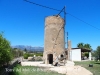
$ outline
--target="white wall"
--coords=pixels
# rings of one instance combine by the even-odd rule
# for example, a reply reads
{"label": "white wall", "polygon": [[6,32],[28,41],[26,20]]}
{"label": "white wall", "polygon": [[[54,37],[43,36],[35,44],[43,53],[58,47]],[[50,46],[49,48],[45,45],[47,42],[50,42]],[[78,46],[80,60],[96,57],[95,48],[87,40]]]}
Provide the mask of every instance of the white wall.
{"label": "white wall", "polygon": [[70,59],[73,61],[81,61],[81,49],[73,49],[75,50],[71,50],[70,53]]}
{"label": "white wall", "polygon": [[91,60],[91,52],[89,52],[89,60]]}

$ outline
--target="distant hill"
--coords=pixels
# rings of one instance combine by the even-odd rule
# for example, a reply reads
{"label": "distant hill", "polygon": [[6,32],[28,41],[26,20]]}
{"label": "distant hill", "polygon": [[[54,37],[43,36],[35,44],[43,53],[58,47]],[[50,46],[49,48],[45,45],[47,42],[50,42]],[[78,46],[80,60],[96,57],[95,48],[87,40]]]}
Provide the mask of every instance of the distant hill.
{"label": "distant hill", "polygon": [[12,48],[17,48],[23,50],[26,48],[27,50],[36,51],[44,51],[44,48],[42,47],[35,47],[22,45],[15,45],[17,46],[12,46]]}

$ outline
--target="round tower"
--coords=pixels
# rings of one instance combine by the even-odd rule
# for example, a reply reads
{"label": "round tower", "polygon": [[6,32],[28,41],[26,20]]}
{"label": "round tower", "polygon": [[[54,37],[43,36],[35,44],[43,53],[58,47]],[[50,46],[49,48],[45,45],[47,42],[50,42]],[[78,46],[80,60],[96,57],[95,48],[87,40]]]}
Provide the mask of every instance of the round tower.
{"label": "round tower", "polygon": [[45,36],[44,41],[44,55],[43,53],[44,62],[48,64],[52,64],[55,59],[60,55],[64,53],[65,46],[64,31],[64,19],[59,16],[49,16],[45,18],[45,34],[44,38]]}

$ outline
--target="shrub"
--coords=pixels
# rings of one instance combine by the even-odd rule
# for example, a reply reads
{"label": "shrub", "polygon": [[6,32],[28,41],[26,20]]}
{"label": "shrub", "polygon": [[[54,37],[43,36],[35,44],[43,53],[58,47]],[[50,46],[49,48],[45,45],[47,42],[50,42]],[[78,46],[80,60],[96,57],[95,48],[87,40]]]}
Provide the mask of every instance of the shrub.
{"label": "shrub", "polygon": [[30,54],[26,53],[24,55],[24,59],[28,59],[29,55]]}
{"label": "shrub", "polygon": [[39,56],[43,56],[43,53],[37,53],[34,55]]}
{"label": "shrub", "polygon": [[33,58],[33,54],[27,53],[24,54],[24,59],[28,59],[28,57],[32,56]]}

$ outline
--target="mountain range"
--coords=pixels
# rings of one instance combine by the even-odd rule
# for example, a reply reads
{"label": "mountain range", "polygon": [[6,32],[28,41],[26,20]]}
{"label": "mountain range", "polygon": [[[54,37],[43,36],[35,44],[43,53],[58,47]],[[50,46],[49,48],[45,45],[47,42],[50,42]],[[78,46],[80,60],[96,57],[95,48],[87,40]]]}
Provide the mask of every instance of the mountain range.
{"label": "mountain range", "polygon": [[35,47],[22,45],[17,45],[15,46],[10,46],[13,48],[17,48],[22,50],[26,49],[32,51],[44,51],[44,47]]}

